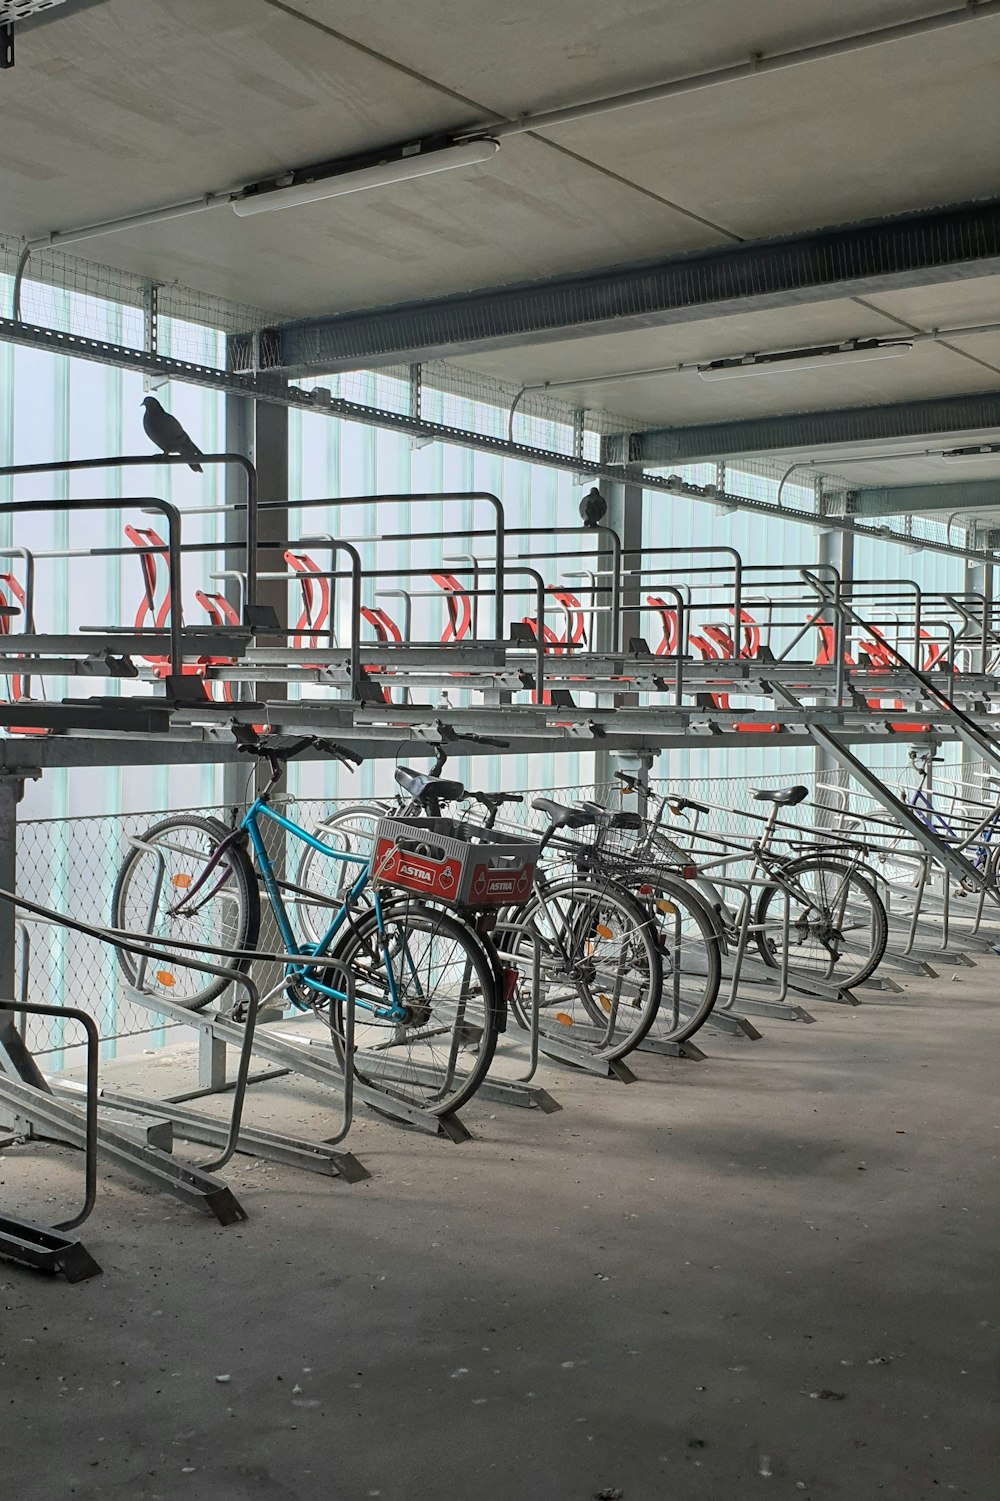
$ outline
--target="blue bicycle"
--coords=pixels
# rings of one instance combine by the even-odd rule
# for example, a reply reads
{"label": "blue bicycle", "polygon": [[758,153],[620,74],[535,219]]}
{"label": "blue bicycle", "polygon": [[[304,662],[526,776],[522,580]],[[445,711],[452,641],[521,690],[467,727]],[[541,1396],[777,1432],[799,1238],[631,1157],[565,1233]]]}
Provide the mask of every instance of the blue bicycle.
{"label": "blue bicycle", "polygon": [[[909,761],[919,778],[916,787],[904,788],[900,798],[931,831],[966,857],[980,874],[989,877],[992,872],[996,847],[1000,836],[1000,801],[991,804],[964,796],[952,795],[947,800],[951,807],[947,815],[937,801],[931,777],[932,767],[941,759],[926,751],[910,750]],[[991,778],[984,784],[984,792],[996,794],[998,788],[997,779]],[[913,876],[913,860],[904,869],[904,874]],[[961,882],[959,892],[966,890],[966,882]]]}
{"label": "blue bicycle", "polygon": [[[230,973],[245,972],[253,962],[260,934],[262,885],[286,955],[329,956],[349,966],[355,981],[355,1071],[365,1083],[438,1115],[456,1109],[474,1093],[490,1068],[502,1019],[502,990],[484,942],[463,918],[372,883],[368,860],[328,846],[269,805],[289,759],[311,746],[353,765],[356,759],[337,745],[310,737],[284,744],[275,740],[249,742],[242,748],[270,764],[268,784],[231,828],[207,815],[177,813],[136,836],[118,874],[112,901],[114,927],[125,932],[205,944],[231,955]],[[307,897],[313,912],[318,896],[286,880],[265,842],[265,829],[301,843],[336,865],[342,875],[329,902],[326,931],[298,934],[288,911]],[[223,994],[231,981],[119,951],[117,960],[129,986],[154,1000],[157,995],[190,1009],[200,1009]],[[293,1007],[311,1009],[327,1018],[333,1047],[344,1063],[344,994],[329,971],[290,959],[275,990]]]}

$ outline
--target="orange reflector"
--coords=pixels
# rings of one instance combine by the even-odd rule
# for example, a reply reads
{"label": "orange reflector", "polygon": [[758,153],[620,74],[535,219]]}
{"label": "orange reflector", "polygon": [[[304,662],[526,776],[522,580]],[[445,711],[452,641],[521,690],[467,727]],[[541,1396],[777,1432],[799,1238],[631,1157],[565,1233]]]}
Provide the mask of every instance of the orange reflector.
{"label": "orange reflector", "polygon": [[602,1008],[606,1013],[610,1013],[611,1008],[611,1004],[608,998],[601,994],[598,998]]}
{"label": "orange reflector", "polygon": [[171,882],[172,886],[178,889],[186,889],[192,885],[192,877],[184,873],[179,873],[171,876]]}
{"label": "orange reflector", "polygon": [[607,940],[611,940],[614,937],[612,931],[606,925],[598,923],[595,928],[596,933],[601,937]]}
{"label": "orange reflector", "polygon": [[175,977],[170,972],[164,971],[157,971],[155,977],[158,982],[165,987],[169,988],[174,986],[176,982]]}
{"label": "orange reflector", "polygon": [[656,910],[661,913],[671,915],[677,915],[677,908],[667,900],[662,899],[655,902]]}
{"label": "orange reflector", "polygon": [[564,1012],[555,1012],[555,1020],[564,1026],[569,1027],[573,1025],[573,1018]]}

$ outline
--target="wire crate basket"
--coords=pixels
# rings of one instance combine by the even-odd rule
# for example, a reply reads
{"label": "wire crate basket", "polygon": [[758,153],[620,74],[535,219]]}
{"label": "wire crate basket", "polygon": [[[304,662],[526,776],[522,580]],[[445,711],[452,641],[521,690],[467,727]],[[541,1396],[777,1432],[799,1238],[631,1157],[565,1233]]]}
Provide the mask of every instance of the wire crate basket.
{"label": "wire crate basket", "polygon": [[371,871],[372,882],[387,885],[456,907],[469,908],[521,906],[529,899],[540,851],[540,840],[505,831],[493,831],[463,820],[445,817],[415,817],[402,815],[382,817],[376,828]]}

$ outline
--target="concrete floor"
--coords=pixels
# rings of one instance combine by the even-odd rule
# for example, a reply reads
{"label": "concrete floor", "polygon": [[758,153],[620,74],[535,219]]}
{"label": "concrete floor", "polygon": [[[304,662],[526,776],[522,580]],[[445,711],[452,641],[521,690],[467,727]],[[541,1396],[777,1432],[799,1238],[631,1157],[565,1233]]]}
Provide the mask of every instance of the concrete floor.
{"label": "concrete floor", "polygon": [[[226,1229],[103,1173],[98,1207],[83,1236],[105,1275],[76,1287],[0,1265],[3,1491],[13,1501],[176,1501],[362,1501],[586,1501],[599,1495],[633,1501],[727,1501],[756,1495],[807,1501],[868,1501],[879,1494],[914,1501],[946,1495],[992,1501],[1000,1494],[998,1215],[998,961],[988,957],[976,968],[917,982],[890,1004],[821,1008],[817,1026],[767,1022],[760,1043],[709,1040],[703,1064],[643,1059],[631,1087],[546,1069],[564,1112],[549,1116],[475,1103],[465,1114],[477,1140],[460,1146],[402,1133],[366,1117],[350,1143],[374,1176],[355,1186],[241,1158],[226,1174],[251,1217]],[[47,1146],[8,1150],[0,1164],[2,1202],[53,1218],[75,1188],[80,1160]],[[330,1113],[317,1086],[264,1085],[253,1097],[250,1118],[321,1135]],[[171,1082],[177,1059],[145,1060],[147,1073]]]}

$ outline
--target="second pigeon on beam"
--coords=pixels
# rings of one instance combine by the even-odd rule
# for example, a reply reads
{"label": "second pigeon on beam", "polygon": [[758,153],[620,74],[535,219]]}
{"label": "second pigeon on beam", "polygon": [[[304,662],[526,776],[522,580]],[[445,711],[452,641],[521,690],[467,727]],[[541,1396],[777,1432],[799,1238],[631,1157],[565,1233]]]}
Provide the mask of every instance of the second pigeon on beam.
{"label": "second pigeon on beam", "polygon": [[594,529],[602,522],[608,511],[607,502],[597,487],[593,487],[582,499],[579,506],[579,512],[585,528]]}

